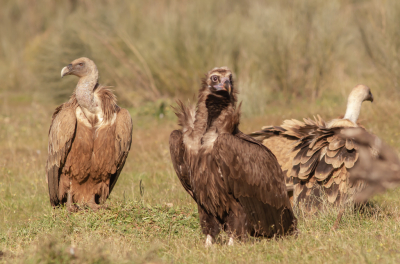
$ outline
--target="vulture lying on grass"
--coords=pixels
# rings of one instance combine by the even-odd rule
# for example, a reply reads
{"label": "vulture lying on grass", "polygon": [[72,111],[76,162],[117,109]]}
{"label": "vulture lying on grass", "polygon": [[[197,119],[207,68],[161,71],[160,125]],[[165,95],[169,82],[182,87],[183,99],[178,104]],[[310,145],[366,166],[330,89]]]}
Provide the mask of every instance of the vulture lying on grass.
{"label": "vulture lying on grass", "polygon": [[363,85],[357,85],[349,95],[346,113],[343,119],[335,119],[329,122],[325,122],[319,117],[314,120],[306,118],[303,122],[296,120],[285,120],[282,126],[276,127],[272,126],[264,127],[260,132],[255,132],[250,135],[263,142],[276,156],[286,175],[286,181],[289,189],[293,190],[294,203],[301,203],[307,210],[312,212],[320,208],[322,202],[327,200],[329,204],[339,205],[352,200],[354,194],[364,188],[365,184],[363,181],[349,182],[349,171],[354,165],[358,159],[357,145],[350,139],[344,139],[336,133],[342,129],[348,127],[357,127],[357,121],[363,101],[374,101],[369,88]]}
{"label": "vulture lying on grass", "polygon": [[[350,182],[356,182],[361,180],[366,182],[367,184],[366,188],[355,196],[356,202],[366,202],[373,194],[382,192],[388,189],[396,187],[400,185],[400,161],[396,152],[388,146],[379,138],[370,134],[363,129],[359,128],[350,128],[341,130],[341,136],[347,140],[350,139],[358,146],[359,160],[350,172]],[[375,150],[378,154],[378,156],[371,154],[371,148]]]}
{"label": "vulture lying on grass", "polygon": [[198,204],[200,222],[203,232],[207,236],[206,246],[210,245],[219,232],[221,226],[230,235],[229,244],[233,244],[233,238],[245,239],[247,235],[271,237],[275,235],[284,235],[292,233],[296,227],[296,222],[287,193],[284,178],[280,167],[275,157],[265,146],[241,132],[238,128],[240,116],[240,107],[236,109],[236,91],[233,84],[231,71],[225,67],[212,69],[203,81],[199,92],[197,109],[190,108],[178,102],[180,108],[176,112],[182,129],[173,131],[170,136],[170,151],[173,164],[177,175],[185,189]]}
{"label": "vulture lying on grass", "polygon": [[98,70],[93,61],[87,58],[79,58],[61,70],[61,77],[68,75],[75,75],[80,78],[74,92],[69,101],[57,107],[53,115],[49,133],[48,155],[46,170],[51,205],[56,206],[67,203],[68,210],[76,210],[75,203],[85,204],[96,210],[107,198],[111,192],[125,163],[132,142],[132,121],[128,111],[119,107],[116,103],[116,98],[111,90],[98,84]]}

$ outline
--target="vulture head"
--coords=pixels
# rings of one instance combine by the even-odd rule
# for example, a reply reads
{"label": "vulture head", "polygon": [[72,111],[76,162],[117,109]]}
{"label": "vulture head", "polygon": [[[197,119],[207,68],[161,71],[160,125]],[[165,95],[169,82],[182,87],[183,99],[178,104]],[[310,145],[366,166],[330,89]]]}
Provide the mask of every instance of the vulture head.
{"label": "vulture head", "polygon": [[97,68],[94,62],[86,57],[82,57],[73,61],[62,69],[61,73],[61,77],[63,77],[66,75],[75,75],[81,78],[82,77],[91,76],[89,75],[97,74]]}
{"label": "vulture head", "polygon": [[364,85],[360,84],[360,85],[355,86],[352,90],[348,98],[348,102],[353,101],[360,103],[361,103],[364,101],[368,101],[373,102],[373,96],[370,90],[370,88]]}
{"label": "vulture head", "polygon": [[347,107],[345,115],[342,120],[349,121],[351,121],[346,124],[342,122],[336,122],[339,120],[332,120],[329,125],[330,127],[339,126],[350,126],[350,127],[354,126],[358,126],[357,123],[358,118],[360,114],[361,108],[362,103],[365,101],[369,101],[373,102],[373,96],[371,92],[369,87],[360,84],[360,85],[355,86],[352,90],[348,98]]}
{"label": "vulture head", "polygon": [[216,67],[207,73],[205,78],[203,80],[202,91],[215,96],[216,97],[224,98],[229,99],[234,102],[236,99],[234,85],[232,76],[232,72],[226,67],[219,67],[221,68]]}
{"label": "vulture head", "polygon": [[[235,90],[232,73],[227,67],[222,67],[220,68],[216,67],[207,73],[205,77],[202,82],[202,87],[199,93],[199,102],[205,102],[205,106],[207,110],[207,127],[210,127],[215,120],[220,116],[223,111],[230,109],[236,109],[236,104],[237,99],[236,97],[237,91]],[[239,107],[237,112],[235,115],[235,120],[231,119],[233,123],[238,123],[239,113]]]}

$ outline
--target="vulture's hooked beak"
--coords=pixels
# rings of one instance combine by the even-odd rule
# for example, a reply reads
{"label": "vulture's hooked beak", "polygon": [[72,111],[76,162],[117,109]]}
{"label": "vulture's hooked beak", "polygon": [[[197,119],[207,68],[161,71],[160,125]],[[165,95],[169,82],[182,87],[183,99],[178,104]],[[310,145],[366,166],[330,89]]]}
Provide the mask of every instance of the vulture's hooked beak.
{"label": "vulture's hooked beak", "polygon": [[219,84],[212,86],[219,91],[222,90],[228,91],[230,95],[231,91],[231,85],[230,78],[228,77],[223,77],[221,80],[221,82]]}
{"label": "vulture's hooked beak", "polygon": [[62,78],[66,75],[67,75],[71,74],[72,70],[71,72],[72,68],[72,64],[67,65],[69,66],[64,67],[61,71],[61,78]]}
{"label": "vulture's hooked beak", "polygon": [[372,103],[374,99],[372,94],[371,92],[366,100],[371,102]]}

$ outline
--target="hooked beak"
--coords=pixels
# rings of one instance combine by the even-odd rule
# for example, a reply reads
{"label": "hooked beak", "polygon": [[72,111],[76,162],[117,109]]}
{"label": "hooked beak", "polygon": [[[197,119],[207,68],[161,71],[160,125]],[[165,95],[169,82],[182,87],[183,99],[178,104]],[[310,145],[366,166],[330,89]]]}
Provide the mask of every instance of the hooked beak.
{"label": "hooked beak", "polygon": [[372,92],[370,95],[366,100],[371,102],[372,104],[374,99],[372,94]]}
{"label": "hooked beak", "polygon": [[61,71],[61,78],[62,78],[66,75],[67,75],[71,74],[72,66],[72,64],[67,65],[69,66],[64,67]]}
{"label": "hooked beak", "polygon": [[216,85],[213,86],[216,90],[221,91],[219,90],[224,90],[229,92],[230,95],[231,91],[231,83],[229,77],[226,77],[222,78],[220,83]]}

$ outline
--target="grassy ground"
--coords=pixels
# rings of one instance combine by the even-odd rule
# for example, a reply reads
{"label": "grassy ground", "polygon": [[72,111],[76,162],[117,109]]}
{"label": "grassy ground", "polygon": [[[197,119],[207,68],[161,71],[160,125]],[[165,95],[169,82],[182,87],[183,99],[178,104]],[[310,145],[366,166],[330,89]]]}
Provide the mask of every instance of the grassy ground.
{"label": "grassy ground", "polygon": [[[319,263],[323,262],[340,263],[372,263],[376,262],[393,263],[400,261],[399,191],[395,190],[375,198],[373,209],[365,213],[347,211],[337,232],[331,230],[338,211],[329,209],[314,217],[308,216],[297,210],[300,234],[296,237],[274,240],[253,240],[245,244],[237,244],[233,247],[225,246],[226,236],[222,233],[218,243],[211,249],[204,249],[204,238],[200,231],[196,206],[182,188],[174,172],[169,158],[168,143],[169,132],[177,127],[171,110],[167,106],[164,119],[157,118],[157,111],[151,112],[146,109],[157,109],[157,106],[132,110],[134,124],[133,145],[125,167],[113,193],[108,201],[109,208],[98,212],[85,211],[70,215],[62,208],[54,210],[50,208],[44,174],[46,154],[47,131],[53,106],[44,106],[9,95],[7,102],[12,102],[15,110],[10,112],[10,105],[2,104],[0,149],[2,154],[0,161],[0,249],[2,253],[0,260],[5,263],[90,263],[172,263],[262,263],[266,262],[287,263]],[[301,118],[300,108],[287,111],[281,106],[273,106],[270,113],[261,117],[243,118],[242,131],[250,132],[265,124],[279,123],[289,116]],[[377,110],[372,111],[372,105],[365,104],[363,112],[372,116],[365,125],[369,125],[387,140],[396,131],[385,131],[385,127],[373,125],[383,113]],[[344,100],[337,108],[326,111],[325,104],[318,104],[305,112],[304,116],[311,116],[313,111],[329,117],[329,111],[340,113],[344,106]],[[382,105],[377,98],[377,109]],[[142,193],[139,189],[142,180]],[[392,145],[398,144],[396,138]]]}
{"label": "grassy ground", "polygon": [[[335,0],[205,1],[170,0],[166,1],[104,1],[0,0],[0,260],[4,263],[147,263],[261,263],[266,262],[289,263],[396,263],[400,262],[399,191],[394,190],[374,198],[372,210],[361,213],[347,211],[337,231],[330,230],[338,212],[329,209],[312,218],[296,210],[300,232],[298,236],[275,240],[255,240],[230,247],[225,246],[226,236],[221,234],[219,242],[211,249],[203,248],[204,238],[200,232],[196,207],[180,185],[170,162],[168,143],[169,133],[178,126],[169,105],[177,98],[193,98],[203,73],[216,66],[226,65],[233,69],[243,105],[242,131],[247,133],[257,130],[263,125],[280,124],[284,119],[310,117],[317,114],[328,120],[344,114],[347,96],[352,87],[360,83],[368,85],[374,94],[375,102],[362,105],[361,124],[400,151],[400,108],[399,31],[400,5],[398,0]],[[54,210],[50,208],[44,169],[47,153],[47,134],[52,112],[58,103],[67,100],[77,82],[75,77],[60,79],[59,72],[63,66],[80,56],[91,57],[100,69],[101,83],[114,86],[120,105],[129,109],[134,121],[133,145],[123,172],[109,200],[109,208],[96,213],[89,211],[68,215],[63,208]]]}

